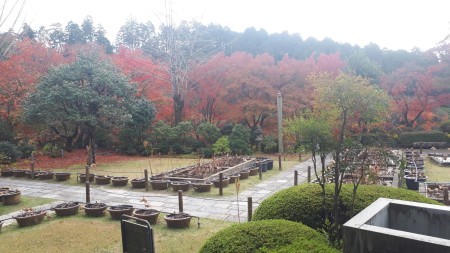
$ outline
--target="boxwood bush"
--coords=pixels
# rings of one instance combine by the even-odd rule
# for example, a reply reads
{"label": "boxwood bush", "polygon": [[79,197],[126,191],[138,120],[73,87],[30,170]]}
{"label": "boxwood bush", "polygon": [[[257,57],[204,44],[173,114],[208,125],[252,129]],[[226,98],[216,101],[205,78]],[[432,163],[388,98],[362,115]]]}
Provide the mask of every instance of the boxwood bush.
{"label": "boxwood bush", "polygon": [[449,138],[448,137],[445,133],[441,132],[433,131],[429,131],[431,132],[411,132],[403,133],[399,136],[398,143],[401,147],[405,147],[408,148],[413,147],[413,143],[422,141],[423,142],[449,142]]}
{"label": "boxwood bush", "polygon": [[[322,229],[324,222],[324,212],[321,194],[322,194],[320,186],[315,184],[303,184],[298,186],[289,188],[281,191],[273,195],[262,202],[255,211],[252,220],[283,219],[302,223],[314,229]],[[351,209],[352,191],[352,185],[343,185],[341,194],[340,213],[340,223],[343,224],[356,214],[368,206],[380,197],[403,200],[434,204],[440,204],[416,192],[403,189],[373,185],[362,185],[358,188],[353,213]],[[332,196],[334,189],[332,185],[328,185],[326,189],[326,199],[325,208],[331,213],[333,204]]]}
{"label": "boxwood bush", "polygon": [[302,224],[284,220],[266,220],[264,221],[255,221],[233,225],[220,231],[207,240],[200,250],[200,253],[233,253],[237,252],[242,253],[267,252],[324,252],[340,252],[329,246],[325,237],[318,232]]}

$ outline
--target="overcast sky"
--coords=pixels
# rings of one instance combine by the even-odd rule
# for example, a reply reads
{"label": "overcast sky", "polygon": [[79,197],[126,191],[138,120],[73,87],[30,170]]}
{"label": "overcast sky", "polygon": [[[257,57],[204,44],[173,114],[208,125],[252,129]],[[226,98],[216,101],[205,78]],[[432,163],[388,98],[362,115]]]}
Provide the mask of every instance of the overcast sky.
{"label": "overcast sky", "polygon": [[25,11],[23,17],[35,29],[42,25],[47,26],[58,22],[65,26],[69,20],[81,24],[84,18],[88,15],[92,16],[95,24],[101,24],[108,32],[107,36],[114,42],[117,31],[128,19],[133,17],[140,22],[152,21],[156,26],[165,21],[166,5],[171,2],[174,21],[194,19],[204,24],[214,23],[226,26],[235,31],[242,32],[249,27],[262,28],[271,34],[286,31],[290,33],[299,33],[303,39],[314,37],[320,40],[327,37],[342,43],[356,44],[363,46],[371,42],[378,44],[381,48],[410,50],[415,47],[426,50],[434,46],[450,33],[450,0],[314,0],[180,0],[39,0],[26,0]]}

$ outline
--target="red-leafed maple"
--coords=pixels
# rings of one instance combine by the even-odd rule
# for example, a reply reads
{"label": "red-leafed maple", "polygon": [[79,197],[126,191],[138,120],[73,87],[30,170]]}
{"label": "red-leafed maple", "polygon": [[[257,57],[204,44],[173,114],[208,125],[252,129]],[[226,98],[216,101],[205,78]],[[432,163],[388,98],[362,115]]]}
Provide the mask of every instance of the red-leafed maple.
{"label": "red-leafed maple", "polygon": [[173,110],[171,94],[171,84],[166,80],[170,80],[168,72],[162,66],[143,54],[142,50],[133,50],[121,47],[115,55],[112,56],[113,61],[118,68],[135,83],[137,83],[138,88],[138,92],[137,96],[144,96],[153,102],[157,110],[156,119],[159,120],[171,121],[173,116]]}

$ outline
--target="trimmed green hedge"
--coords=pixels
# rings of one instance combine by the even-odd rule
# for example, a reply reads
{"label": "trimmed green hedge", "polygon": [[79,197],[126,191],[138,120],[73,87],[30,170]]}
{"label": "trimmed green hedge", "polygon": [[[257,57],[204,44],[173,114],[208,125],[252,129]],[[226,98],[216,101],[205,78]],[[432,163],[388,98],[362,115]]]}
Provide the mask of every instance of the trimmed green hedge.
{"label": "trimmed green hedge", "polygon": [[297,253],[308,252],[314,253],[323,252],[321,253],[329,252],[334,253],[339,251],[329,246],[325,237],[318,232],[302,224],[284,220],[267,220],[263,221],[257,221],[238,224],[233,225],[220,231],[207,240],[200,250],[200,253],[233,253],[237,252],[241,253],[268,252],[299,252]]}
{"label": "trimmed green hedge", "polygon": [[431,132],[411,132],[403,133],[399,136],[398,143],[401,147],[409,148],[412,147],[414,142],[421,142],[419,141],[426,142],[449,142],[449,138],[448,137],[445,133],[441,132],[433,131],[429,131]]}
{"label": "trimmed green hedge", "polygon": [[[322,193],[320,186],[315,184],[303,184],[298,186],[289,188],[281,191],[273,195],[262,202],[255,211],[253,216],[253,220],[283,219],[302,223],[314,229],[319,229],[323,228],[323,220],[324,213],[321,195]],[[350,209],[352,196],[352,185],[343,185],[341,195],[341,200],[340,207],[341,211],[340,218],[340,223],[343,224],[356,214],[365,208],[380,197],[434,204],[440,204],[416,192],[403,189],[373,185],[362,185],[358,188],[353,213]],[[332,196],[334,189],[332,185],[327,185],[326,192],[327,197],[325,205],[328,212],[331,212],[333,204]]]}

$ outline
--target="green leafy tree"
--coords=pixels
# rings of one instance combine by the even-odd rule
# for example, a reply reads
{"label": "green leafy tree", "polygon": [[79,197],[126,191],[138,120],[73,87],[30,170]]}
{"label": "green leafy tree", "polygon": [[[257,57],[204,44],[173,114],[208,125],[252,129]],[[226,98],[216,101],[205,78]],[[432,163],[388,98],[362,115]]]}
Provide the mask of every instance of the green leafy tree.
{"label": "green leafy tree", "polygon": [[213,151],[214,155],[221,155],[226,154],[231,152],[229,141],[229,137],[227,136],[221,136],[213,145]]}
{"label": "green leafy tree", "polygon": [[[50,70],[36,87],[36,91],[29,95],[24,106],[24,121],[30,124],[41,124],[46,126],[55,134],[65,140],[65,148],[70,149],[78,136],[83,136],[85,143],[91,147],[95,147],[95,138],[98,129],[111,129],[115,127],[120,127],[133,120],[133,104],[137,104],[140,99],[135,97],[136,91],[125,76],[120,73],[111,63],[103,59],[97,53],[83,53],[78,56],[76,62]],[[95,149],[91,148],[91,159],[95,164]],[[148,113],[147,117],[152,116]]]}
{"label": "green leafy tree", "polygon": [[229,137],[229,144],[232,152],[239,155],[246,155],[251,154],[250,143],[250,138],[251,136],[250,129],[240,124],[236,124],[233,128],[232,132]]}
{"label": "green leafy tree", "polygon": [[208,146],[210,146],[218,140],[220,136],[220,129],[216,126],[208,122],[202,122],[197,128],[197,129],[196,133],[203,142]]}

